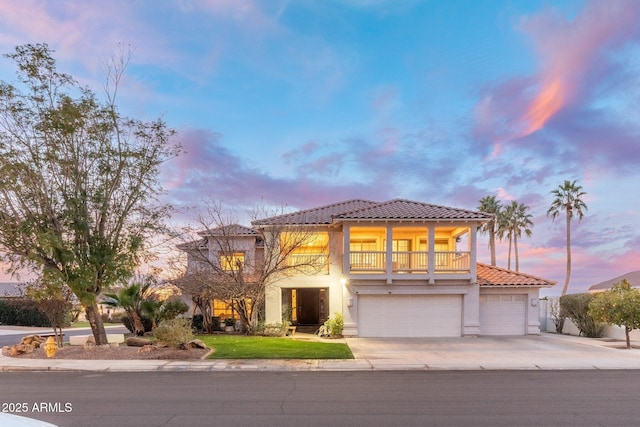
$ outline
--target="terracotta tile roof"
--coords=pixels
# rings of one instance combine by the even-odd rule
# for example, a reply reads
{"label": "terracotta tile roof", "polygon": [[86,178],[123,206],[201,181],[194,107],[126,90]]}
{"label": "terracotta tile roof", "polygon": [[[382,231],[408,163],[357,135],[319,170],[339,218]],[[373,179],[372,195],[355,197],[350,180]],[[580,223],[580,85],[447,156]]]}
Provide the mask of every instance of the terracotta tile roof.
{"label": "terracotta tile roof", "polygon": [[606,281],[601,282],[590,287],[588,292],[598,292],[607,290],[611,289],[613,285],[625,279],[630,283],[632,287],[640,288],[640,271],[633,271]]}
{"label": "terracotta tile roof", "polygon": [[481,212],[460,209],[447,207],[402,199],[392,200],[338,215],[334,218],[343,220],[347,219],[368,220],[433,220],[476,220],[487,221],[491,219],[491,215]]}
{"label": "terracotta tile roof", "polygon": [[395,199],[381,203],[364,200],[351,200],[274,217],[259,220],[251,223],[255,226],[264,225],[277,225],[287,224],[306,225],[331,224],[336,221],[351,220],[476,220],[484,222],[491,219],[492,215],[486,213],[429,204],[402,199]]}
{"label": "terracotta tile roof", "polygon": [[257,231],[249,227],[237,224],[229,225],[199,232],[198,234],[202,236],[258,236],[259,234]]}
{"label": "terracotta tile roof", "polygon": [[354,199],[323,206],[268,218],[258,220],[251,223],[255,226],[264,225],[302,225],[331,224],[334,217],[343,213],[352,211],[379,204],[376,202],[358,199]]}
{"label": "terracotta tile roof", "polygon": [[191,250],[195,250],[197,249],[201,250],[205,250],[208,248],[208,244],[207,239],[203,238],[204,239],[201,239],[176,245],[177,248],[184,251]]}
{"label": "terracotta tile roof", "polygon": [[508,286],[529,287],[550,287],[555,286],[556,282],[531,275],[505,269],[480,263],[477,263],[477,281],[480,287]]}
{"label": "terracotta tile roof", "polygon": [[198,232],[199,235],[204,238],[176,245],[179,250],[206,250],[208,247],[208,236],[222,236],[233,237],[256,236],[260,236],[260,234],[255,230],[251,228],[237,224],[234,224],[226,226]]}

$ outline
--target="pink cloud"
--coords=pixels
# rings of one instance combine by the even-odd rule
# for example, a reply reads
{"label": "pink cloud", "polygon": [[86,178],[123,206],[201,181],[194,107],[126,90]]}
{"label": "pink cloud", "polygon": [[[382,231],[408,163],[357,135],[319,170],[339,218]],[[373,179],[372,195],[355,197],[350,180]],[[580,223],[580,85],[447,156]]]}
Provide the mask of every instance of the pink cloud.
{"label": "pink cloud", "polygon": [[55,50],[57,59],[81,61],[85,67],[95,71],[119,44],[131,45],[136,53],[134,60],[138,62],[170,62],[173,55],[167,47],[167,40],[164,34],[157,31],[143,20],[139,18],[135,3],[107,0],[100,2],[78,2],[70,0],[62,0],[54,2],[44,2],[36,0],[0,1],[0,22],[7,30],[0,37],[0,43],[9,49],[27,42],[34,43],[46,42]]}
{"label": "pink cloud", "polygon": [[[162,183],[169,191],[166,197],[177,205],[183,206],[197,204],[205,196],[221,201],[230,206],[250,206],[260,201],[275,206],[287,205],[298,208],[306,208],[352,198],[379,198],[382,192],[379,184],[362,184],[336,181],[320,182],[305,174],[284,178],[277,178],[248,164],[235,154],[222,145],[222,136],[213,132],[199,129],[180,129],[177,136],[186,149],[186,154],[170,161],[164,165]],[[316,167],[320,167],[325,162],[332,161],[330,157],[315,159],[310,163],[317,162]]]}
{"label": "pink cloud", "polygon": [[606,2],[594,0],[587,3],[583,10],[573,19],[562,17],[557,10],[548,9],[537,15],[523,18],[518,27],[530,37],[540,59],[539,73],[530,78],[514,78],[486,88],[475,109],[474,137],[493,143],[492,157],[500,155],[505,143],[526,137],[546,127],[552,119],[564,110],[585,98],[596,86],[592,79],[604,79],[607,75],[602,73],[602,64],[610,61],[611,52],[621,48],[638,33],[637,17],[640,12],[640,2],[628,0]]}
{"label": "pink cloud", "polygon": [[521,20],[521,29],[530,34],[542,59],[542,67],[539,77],[539,85],[538,92],[524,115],[524,136],[542,128],[549,119],[576,97],[585,76],[597,60],[606,53],[605,49],[618,46],[625,41],[634,29],[640,6],[638,2],[629,0],[603,2],[599,1],[591,1],[571,23],[559,16],[551,9],[542,14]]}

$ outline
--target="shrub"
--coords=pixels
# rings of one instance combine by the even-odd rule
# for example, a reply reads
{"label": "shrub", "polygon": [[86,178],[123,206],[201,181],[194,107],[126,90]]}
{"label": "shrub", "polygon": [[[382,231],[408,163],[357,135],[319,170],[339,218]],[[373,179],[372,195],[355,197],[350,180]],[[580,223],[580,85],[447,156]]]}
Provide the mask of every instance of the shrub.
{"label": "shrub", "polygon": [[155,329],[154,334],[155,338],[160,342],[164,343],[173,348],[185,348],[186,346],[194,337],[190,319],[179,318],[165,321]]}
{"label": "shrub", "polygon": [[344,322],[342,314],[338,313],[334,313],[333,318],[328,319],[324,324],[325,327],[330,336],[334,337],[338,337],[342,335],[344,326]]}
{"label": "shrub", "polygon": [[0,324],[19,326],[48,327],[52,325],[49,320],[44,314],[39,311],[35,302],[27,298],[15,298],[17,299],[5,300],[0,300]]}
{"label": "shrub", "polygon": [[604,330],[605,324],[597,321],[594,318],[589,312],[589,304],[595,296],[586,292],[581,294],[575,294],[565,295],[560,298],[560,308],[563,315],[572,320],[579,330],[581,335],[592,338],[601,337]]}
{"label": "shrub", "polygon": [[[121,320],[122,324],[132,333],[135,333],[135,329],[131,320],[128,316],[123,316]],[[152,320],[142,316],[141,320],[144,328],[144,332],[147,333],[147,332],[151,332],[153,327],[153,323]]]}
{"label": "shrub", "polygon": [[184,302],[178,298],[172,298],[168,300],[163,302],[159,310],[158,318],[160,322],[177,318],[179,315],[186,313],[189,309],[188,305]]}
{"label": "shrub", "polygon": [[282,323],[269,324],[265,324],[264,321],[259,321],[257,327],[252,330],[254,335],[258,335],[276,337],[280,337],[285,336],[291,323],[285,321]]}

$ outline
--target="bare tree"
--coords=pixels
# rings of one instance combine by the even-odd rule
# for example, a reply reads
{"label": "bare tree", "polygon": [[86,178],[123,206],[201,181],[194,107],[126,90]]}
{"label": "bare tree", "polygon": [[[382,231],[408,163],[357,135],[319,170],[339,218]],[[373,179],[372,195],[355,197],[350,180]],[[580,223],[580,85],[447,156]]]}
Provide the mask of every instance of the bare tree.
{"label": "bare tree", "polygon": [[39,280],[31,282],[27,287],[26,292],[27,296],[35,302],[39,311],[46,316],[52,326],[56,342],[60,348],[63,344],[63,333],[62,329],[65,325],[65,323],[71,320],[71,314],[73,307],[73,293],[69,287],[65,284],[60,282],[56,283],[46,283]]}
{"label": "bare tree", "polygon": [[[327,268],[328,263],[326,242],[322,242],[322,247],[318,248],[318,235],[312,228],[284,223],[262,223],[259,218],[274,217],[273,212],[263,209],[256,209],[249,215],[252,219],[253,228],[239,225],[232,215],[226,213],[221,203],[213,201],[206,204],[201,210],[197,220],[199,240],[186,242],[177,246],[188,255],[187,267],[183,277],[175,281],[176,286],[193,295],[204,295],[228,302],[238,314],[250,334],[257,324],[264,306],[267,289],[280,280],[293,274],[315,274]],[[315,248],[311,253],[305,249],[311,245]],[[201,298],[206,302],[207,298]]]}

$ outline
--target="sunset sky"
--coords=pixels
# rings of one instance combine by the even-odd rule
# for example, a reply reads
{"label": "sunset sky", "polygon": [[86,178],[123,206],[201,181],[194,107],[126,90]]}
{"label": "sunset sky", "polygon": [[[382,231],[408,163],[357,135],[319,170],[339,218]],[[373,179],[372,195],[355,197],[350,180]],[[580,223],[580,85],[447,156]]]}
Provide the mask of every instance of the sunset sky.
{"label": "sunset sky", "polygon": [[[573,271],[569,293],[580,292],[594,284],[640,268],[640,1],[394,0],[194,0],[84,1],[0,0],[0,52],[9,53],[24,43],[49,43],[61,69],[99,92],[104,81],[102,64],[123,45],[134,52],[118,98],[121,113],[143,119],[164,118],[188,152],[167,164],[162,176],[168,200],[180,208],[197,207],[205,197],[219,200],[240,212],[256,203],[300,209],[355,198],[379,201],[400,198],[474,210],[483,196],[495,194],[506,203],[514,199],[529,206],[534,220],[533,236],[519,241],[520,270],[559,282],[547,295],[559,294],[565,274],[565,217],[552,221],[546,215],[554,190],[565,180],[577,180],[587,194],[588,211],[582,221],[572,223]],[[0,80],[14,81],[13,62],[0,58]],[[507,267],[507,243],[499,243],[498,266]],[[480,261],[489,262],[486,236],[479,239]],[[189,214],[181,213],[175,220],[186,221]]]}

